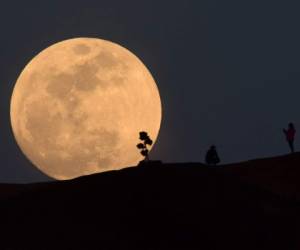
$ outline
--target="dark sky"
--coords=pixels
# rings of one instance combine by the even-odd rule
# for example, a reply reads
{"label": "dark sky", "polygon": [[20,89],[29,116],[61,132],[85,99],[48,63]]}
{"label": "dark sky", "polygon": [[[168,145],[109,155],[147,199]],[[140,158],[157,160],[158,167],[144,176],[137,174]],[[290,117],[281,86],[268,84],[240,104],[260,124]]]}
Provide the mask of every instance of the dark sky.
{"label": "dark sky", "polygon": [[147,66],[156,80],[160,91],[163,107],[163,120],[159,138],[152,153],[152,158],[160,159],[166,162],[179,162],[202,161],[205,153],[210,144],[216,144],[222,161],[226,163],[287,153],[288,149],[282,131],[289,121],[293,121],[300,128],[299,104],[300,86],[300,5],[299,1],[255,0],[250,1],[224,0],[140,0],[128,1],[122,0],[68,1],[64,0],[34,1],[1,1],[0,16],[1,37],[0,112],[0,147],[1,153],[0,182],[35,182],[49,179],[35,169],[22,154],[15,142],[11,131],[9,113],[10,99],[16,79],[24,67],[37,53],[56,42],[73,37],[98,37],[118,43],[135,53]]}

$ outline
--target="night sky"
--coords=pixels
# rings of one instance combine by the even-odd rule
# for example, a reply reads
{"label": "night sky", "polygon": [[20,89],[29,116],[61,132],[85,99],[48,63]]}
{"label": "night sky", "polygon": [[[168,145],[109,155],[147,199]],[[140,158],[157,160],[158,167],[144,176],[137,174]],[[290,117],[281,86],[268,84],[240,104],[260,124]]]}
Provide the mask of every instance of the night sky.
{"label": "night sky", "polygon": [[12,134],[9,111],[11,94],[17,78],[24,67],[37,53],[56,42],[75,37],[96,37],[112,41],[126,47],[140,58],[149,69],[156,81],[161,95],[163,110],[162,125],[158,140],[151,154],[151,158],[160,159],[165,162],[186,162],[203,161],[206,150],[212,144],[216,144],[222,163],[227,163],[288,153],[288,147],[281,129],[291,121],[295,123],[296,129],[300,126],[299,106],[300,84],[300,5],[299,1],[256,0],[252,1],[228,0],[192,0],[141,0],[127,1],[121,0],[69,1],[63,0],[62,1],[2,1],[0,11],[1,40],[0,111],[0,150],[2,160],[0,170],[0,182],[33,182],[50,180],[33,167],[19,149]]}

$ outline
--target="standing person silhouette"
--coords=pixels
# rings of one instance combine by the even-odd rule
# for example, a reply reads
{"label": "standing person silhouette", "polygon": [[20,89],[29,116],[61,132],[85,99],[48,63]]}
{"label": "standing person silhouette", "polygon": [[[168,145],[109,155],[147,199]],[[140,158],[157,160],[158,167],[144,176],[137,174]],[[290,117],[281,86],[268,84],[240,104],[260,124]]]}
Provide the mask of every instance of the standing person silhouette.
{"label": "standing person silhouette", "polygon": [[216,150],[216,146],[212,145],[208,151],[207,151],[206,155],[205,160],[208,165],[214,165],[214,166],[218,164],[220,161],[220,159]]}
{"label": "standing person silhouette", "polygon": [[286,139],[289,145],[291,152],[292,153],[294,153],[294,140],[296,132],[295,128],[293,123],[289,123],[288,128],[288,130],[284,129],[283,130],[284,133],[286,137]]}

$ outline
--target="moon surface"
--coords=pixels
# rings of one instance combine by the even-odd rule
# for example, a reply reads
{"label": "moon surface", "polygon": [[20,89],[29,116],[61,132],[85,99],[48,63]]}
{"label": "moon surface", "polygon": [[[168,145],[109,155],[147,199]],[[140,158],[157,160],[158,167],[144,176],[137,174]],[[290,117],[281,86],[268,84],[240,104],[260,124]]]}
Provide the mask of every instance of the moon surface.
{"label": "moon surface", "polygon": [[139,131],[146,131],[155,142],[160,128],[162,111],[159,92],[153,77],[141,61],[132,53],[120,45],[102,39],[90,38],[74,38],[57,43],[42,51],[29,62],[20,75],[15,85],[11,100],[11,122],[14,135],[18,144],[22,151],[33,164],[45,174],[59,180],[70,179],[80,176],[137,165],[142,158],[136,146],[139,141]]}

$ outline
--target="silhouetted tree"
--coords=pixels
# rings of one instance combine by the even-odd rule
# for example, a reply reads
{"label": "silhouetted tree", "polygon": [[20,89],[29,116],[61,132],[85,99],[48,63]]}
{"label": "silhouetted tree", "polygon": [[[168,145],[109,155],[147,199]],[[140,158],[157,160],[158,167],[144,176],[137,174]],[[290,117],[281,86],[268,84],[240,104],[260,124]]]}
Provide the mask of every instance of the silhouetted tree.
{"label": "silhouetted tree", "polygon": [[143,142],[138,144],[137,143],[137,148],[141,150],[140,153],[144,156],[146,161],[150,160],[148,155],[149,151],[147,147],[149,145],[150,147],[153,143],[153,141],[152,141],[147,133],[143,131],[139,133],[140,137],[138,138]]}

